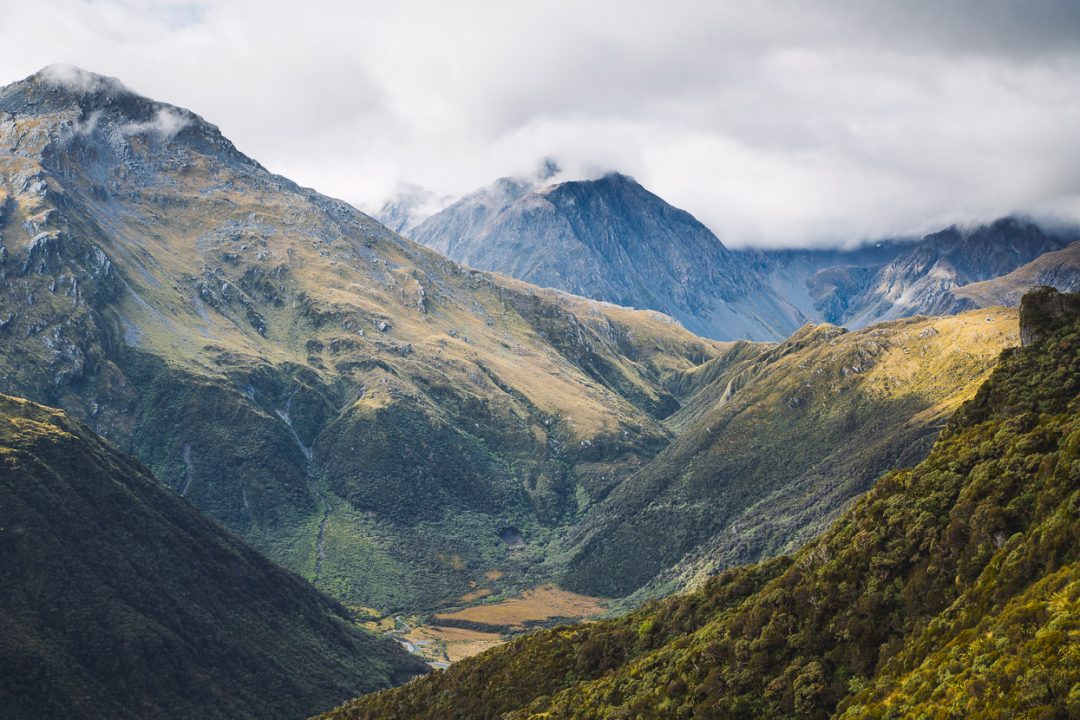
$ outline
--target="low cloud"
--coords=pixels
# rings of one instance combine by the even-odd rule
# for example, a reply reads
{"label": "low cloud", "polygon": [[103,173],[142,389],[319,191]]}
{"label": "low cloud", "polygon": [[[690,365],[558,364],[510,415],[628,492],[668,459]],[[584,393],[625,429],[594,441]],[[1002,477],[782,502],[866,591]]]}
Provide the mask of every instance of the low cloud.
{"label": "low cloud", "polygon": [[123,125],[120,129],[122,134],[126,136],[142,134],[156,134],[166,140],[171,139],[191,123],[191,119],[179,111],[169,108],[161,108],[156,113],[153,119],[144,122],[130,123]]}
{"label": "low cloud", "polygon": [[40,72],[41,79],[48,83],[61,88],[81,93],[94,93],[104,91],[113,91],[126,92],[127,89],[118,79],[99,75],[80,67],[70,64],[54,63],[43,68]]}
{"label": "low cloud", "polygon": [[564,168],[559,178],[590,177],[615,169],[632,175],[662,197],[693,212],[730,245],[821,245],[918,232],[1020,212],[1080,221],[1080,3],[1004,0],[788,3],[779,0],[657,3],[638,0],[528,3],[341,2],[314,0],[301,9],[286,0],[191,2],[139,0],[56,0],[9,7],[0,31],[2,81],[17,80],[57,60],[118,77],[140,92],[193,110],[216,124],[243,150],[276,172],[363,207],[373,208],[404,183],[419,185],[441,196],[462,194],[503,175],[522,175],[550,155]]}

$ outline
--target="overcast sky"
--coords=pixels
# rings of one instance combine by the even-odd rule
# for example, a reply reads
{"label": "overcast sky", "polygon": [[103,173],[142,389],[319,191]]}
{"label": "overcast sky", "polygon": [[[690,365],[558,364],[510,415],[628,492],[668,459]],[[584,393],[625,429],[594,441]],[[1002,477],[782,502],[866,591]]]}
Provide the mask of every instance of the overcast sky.
{"label": "overcast sky", "polygon": [[953,222],[971,222],[1017,211],[1080,220],[1080,2],[832,2],[524,1],[358,2],[300,1],[0,0],[0,84],[20,79],[51,63],[69,63],[119,78],[135,91],[191,109],[215,124],[244,151],[274,171],[364,208],[374,208],[402,182],[416,183],[443,194],[464,193],[500,176],[531,171],[545,154],[557,158],[569,179],[619,169],[703,220],[729,245],[829,244],[932,230]]}

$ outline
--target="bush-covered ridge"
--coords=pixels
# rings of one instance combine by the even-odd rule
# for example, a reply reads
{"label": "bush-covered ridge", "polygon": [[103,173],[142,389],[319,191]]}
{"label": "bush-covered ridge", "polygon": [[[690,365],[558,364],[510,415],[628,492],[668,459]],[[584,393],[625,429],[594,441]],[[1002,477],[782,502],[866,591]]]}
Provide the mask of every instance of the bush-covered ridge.
{"label": "bush-covered ridge", "polygon": [[[1059,314],[1029,347],[1005,352],[994,375],[956,415],[926,460],[914,468],[889,473],[827,532],[786,561],[737,569],[716,578],[700,593],[651,605],[625,618],[591,626],[540,632],[395,690],[360,698],[325,718],[769,718],[1076,717],[1080,712],[1080,620],[1077,615],[1080,581],[1080,323],[1075,313]],[[762,584],[708,609],[705,619],[674,629],[651,619],[681,605],[702,606],[746,577],[763,575]],[[1044,292],[1026,297],[1022,315],[1046,318],[1045,307],[1076,307]],[[633,638],[655,634],[657,638],[644,650]]]}
{"label": "bush-covered ridge", "polygon": [[392,642],[375,637],[355,627],[343,608],[295,575],[275,565],[161,485],[139,462],[122,454],[61,412],[0,394],[0,718],[295,718],[330,707],[354,694],[397,684],[427,668]]}

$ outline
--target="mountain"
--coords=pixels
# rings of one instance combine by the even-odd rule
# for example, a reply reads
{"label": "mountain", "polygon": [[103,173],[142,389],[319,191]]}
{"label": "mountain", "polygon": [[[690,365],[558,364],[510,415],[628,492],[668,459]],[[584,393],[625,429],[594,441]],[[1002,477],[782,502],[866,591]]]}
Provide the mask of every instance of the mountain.
{"label": "mountain", "polygon": [[[1044,283],[1066,291],[1075,287],[1069,271],[1053,272],[1069,265],[1068,257],[1054,254],[1080,238],[1080,230],[1074,227],[1049,228],[1026,218],[1009,216],[990,223],[965,227],[953,226],[920,239],[881,241],[848,250],[772,250],[747,252],[747,259],[764,274],[777,293],[792,303],[808,318],[859,328],[887,320],[918,315],[947,315],[975,308],[999,305],[1017,306],[1023,293]],[[995,282],[1006,277],[1010,292],[993,292]],[[1045,266],[1036,265],[1046,256]]]}
{"label": "mountain", "polygon": [[857,327],[884,320],[918,314],[931,315],[949,314],[976,306],[953,292],[954,288],[1003,276],[1047,253],[1061,249],[1080,236],[1075,230],[1061,234],[1049,232],[1032,221],[1008,216],[990,224],[964,229],[955,226],[927,236],[868,277],[857,293],[849,300],[843,318],[844,323]]}
{"label": "mountain", "polygon": [[295,718],[326,709],[352,695],[400,683],[427,668],[392,642],[374,637],[354,626],[344,608],[264,557],[162,486],[141,463],[123,454],[60,411],[0,395],[0,595],[0,716],[7,718]]}
{"label": "mountain", "polygon": [[[997,311],[960,315],[953,321],[908,321],[841,336],[836,327],[808,328],[788,343],[723,343],[696,337],[666,316],[542,289],[505,276],[469,270],[386,229],[351,207],[271,174],[191,112],[141,97],[113,79],[53,67],[0,92],[0,390],[60,407],[144,462],[164,484],[292,570],[358,611],[379,615],[398,610],[427,611],[466,604],[480,585],[495,598],[552,580],[589,593],[654,595],[694,585],[705,572],[785,551],[822,526],[884,469],[923,457],[948,408],[974,391],[1011,333],[1001,330],[1009,315]],[[644,193],[624,178],[611,177],[612,202]],[[764,442],[752,434],[750,420],[785,429],[791,416],[803,418]],[[635,529],[663,533],[659,542],[644,542]],[[792,462],[764,463],[759,448]],[[852,434],[865,421],[875,434]],[[687,219],[672,208],[659,217]],[[745,521],[760,510],[760,527]]]}
{"label": "mountain", "polygon": [[774,340],[788,336],[807,319],[776,293],[741,257],[725,248],[715,235],[688,213],[671,206],[626,175],[612,173],[596,180],[574,181],[538,186],[535,180],[504,178],[459,200],[407,232],[411,238],[459,262],[479,269],[496,271],[534,284],[627,306],[658,310],[675,318],[689,330],[703,336],[725,340],[736,339]]}
{"label": "mountain", "polygon": [[377,220],[396,232],[411,237],[416,228],[429,218],[454,204],[459,205],[450,213],[456,217],[450,223],[457,226],[455,230],[466,234],[475,230],[505,206],[526,194],[542,187],[563,171],[553,158],[544,158],[531,173],[501,178],[492,184],[463,197],[441,196],[423,187],[411,184],[404,184],[388,199],[374,216]]}
{"label": "mountain", "polygon": [[1043,290],[1025,297],[1020,314],[1026,347],[1004,351],[995,373],[955,415],[927,458],[914,468],[887,473],[828,530],[792,556],[723,572],[691,595],[660,601],[617,620],[537,632],[399,688],[363,697],[323,716],[328,720],[371,718],[568,718],[635,717],[757,718],[1074,717],[1080,712],[1077,619],[1080,615],[1080,496],[1077,440],[1080,436],[1080,298]]}
{"label": "mountain", "polygon": [[1080,291],[1080,241],[1076,241],[1061,250],[1046,253],[1006,275],[956,288],[951,291],[959,303],[968,303],[980,307],[987,307],[995,305],[1017,306],[1024,293],[1035,287],[1048,286],[1063,292]]}
{"label": "mountain", "polygon": [[637,590],[639,596],[654,597],[691,587],[703,577],[724,568],[790,552],[826,528],[843,508],[889,468],[908,466],[920,461],[956,406],[973,395],[992,370],[1002,349],[1018,343],[1015,311],[999,308],[950,317],[904,319],[850,332],[831,325],[807,326],[780,345],[739,343],[720,356],[681,375],[688,399],[666,422],[676,433],[675,439],[629,481],[614,488],[568,536],[569,570],[560,578],[565,587],[585,594],[620,597]]}
{"label": "mountain", "polygon": [[784,340],[806,322],[828,322],[856,328],[903,317],[950,314],[988,305],[952,291],[969,284],[1003,276],[1046,253],[1059,250],[1080,237],[1077,228],[1051,230],[1023,217],[1005,217],[988,224],[965,227],[953,226],[919,239],[885,239],[849,249],[727,250],[716,236],[688,213],[673,207],[626,176],[613,172],[597,180],[544,183],[541,178],[504,178],[451,204],[417,224],[399,223],[397,204],[384,209],[384,216],[410,237],[466,265],[506,274],[532,283],[624,305],[649,308],[669,314],[698,335],[720,339]]}
{"label": "mountain", "polygon": [[850,301],[878,270],[908,249],[914,241],[901,239],[876,241],[848,249],[809,248],[799,249],[757,250],[750,249],[735,251],[762,275],[775,293],[795,306],[806,317],[816,322],[843,323]]}
{"label": "mountain", "polygon": [[[666,379],[716,356],[721,345],[693,336],[668,318],[556,294],[464,268],[393,233],[352,207],[269,173],[195,113],[140,96],[117,81],[74,68],[52,67],[0,90],[0,390],[61,408],[146,463],[162,482],[272,557],[349,605],[380,612],[445,605],[497,570],[496,591],[538,582],[558,569],[546,550],[604,489],[623,481],[671,440],[662,420],[681,405]],[[523,548],[500,540],[511,529],[526,540]]]}

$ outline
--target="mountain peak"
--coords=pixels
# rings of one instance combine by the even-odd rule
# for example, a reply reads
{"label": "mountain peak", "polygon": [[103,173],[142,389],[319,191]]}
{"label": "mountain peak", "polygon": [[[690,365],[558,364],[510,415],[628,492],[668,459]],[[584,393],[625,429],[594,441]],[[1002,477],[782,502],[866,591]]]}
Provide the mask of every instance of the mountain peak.
{"label": "mountain peak", "polygon": [[24,79],[0,89],[0,110],[21,115],[40,116],[78,110],[84,119],[112,121],[124,135],[156,132],[169,139],[189,125],[205,123],[189,110],[150,99],[131,90],[116,78],[97,74],[72,65],[53,64]]}
{"label": "mountain peak", "polygon": [[0,108],[13,112],[53,111],[76,106],[84,110],[98,109],[111,105],[138,99],[146,100],[132,91],[116,78],[97,74],[73,65],[53,64],[42,69],[25,79],[0,88]]}
{"label": "mountain peak", "polygon": [[640,185],[634,177],[625,174],[617,171],[610,171],[601,176],[598,181],[621,184],[625,184]]}
{"label": "mountain peak", "polygon": [[238,151],[220,132],[218,128],[190,110],[146,97],[128,88],[119,79],[91,72],[73,65],[53,64],[22,80],[0,88],[0,111],[27,117],[55,116],[53,138],[66,142],[75,135],[86,137],[102,133],[122,142],[133,136],[150,136],[165,141],[172,141],[183,133],[184,141],[200,147],[204,151],[249,165],[258,165]]}
{"label": "mountain peak", "polygon": [[117,78],[94,73],[74,65],[58,63],[49,65],[29,77],[26,81],[42,83],[73,94],[86,95],[105,93],[116,95],[123,94],[135,94]]}

